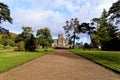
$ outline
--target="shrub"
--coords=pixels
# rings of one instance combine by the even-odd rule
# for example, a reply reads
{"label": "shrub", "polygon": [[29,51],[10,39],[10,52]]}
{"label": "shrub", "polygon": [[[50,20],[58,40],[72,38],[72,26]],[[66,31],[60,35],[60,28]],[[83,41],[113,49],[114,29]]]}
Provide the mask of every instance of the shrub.
{"label": "shrub", "polygon": [[36,46],[36,42],[35,44],[36,41],[34,35],[31,35],[31,37],[25,41],[25,50],[28,51],[35,51],[37,47]]}
{"label": "shrub", "polygon": [[15,42],[13,40],[9,39],[6,40],[6,45],[9,45],[13,47],[15,46]]}
{"label": "shrub", "polygon": [[4,45],[0,44],[0,49],[4,49]]}
{"label": "shrub", "polygon": [[91,47],[88,43],[85,43],[83,47],[84,51],[85,49],[89,49],[90,51]]}
{"label": "shrub", "polygon": [[17,43],[17,48],[16,46],[15,51],[25,51],[25,45],[24,41],[20,41],[22,42]]}
{"label": "shrub", "polygon": [[10,49],[12,47],[9,45],[5,46],[4,45],[4,49]]}

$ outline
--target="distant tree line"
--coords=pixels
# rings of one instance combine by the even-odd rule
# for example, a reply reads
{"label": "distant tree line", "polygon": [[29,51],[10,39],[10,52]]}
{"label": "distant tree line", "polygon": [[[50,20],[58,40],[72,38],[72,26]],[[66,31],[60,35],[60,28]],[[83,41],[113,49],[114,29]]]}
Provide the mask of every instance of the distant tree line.
{"label": "distant tree line", "polygon": [[17,46],[16,50],[21,51],[25,51],[23,50],[28,51],[35,51],[36,49],[37,48],[41,46],[43,47],[41,48],[46,48],[46,49],[51,46],[51,45],[53,41],[51,34],[50,29],[46,27],[47,28],[42,28],[37,30],[36,38],[34,34],[33,35],[32,27],[22,27],[23,31],[20,35],[19,33],[18,36],[17,35],[15,42],[17,43],[16,47]]}
{"label": "distant tree line", "polygon": [[50,29],[46,27],[47,28],[42,28],[37,30],[36,37],[34,33],[33,35],[32,27],[22,27],[23,31],[22,33],[18,34],[13,33],[9,32],[9,30],[0,27],[0,49],[4,49],[12,47],[16,47],[15,50],[18,51],[35,51],[36,49],[42,47],[40,48],[44,48],[46,49],[52,45],[53,41],[51,34]]}
{"label": "distant tree line", "polygon": [[[86,44],[85,45],[86,47],[91,48],[98,48],[100,45],[102,50],[120,50],[120,33],[118,28],[120,25],[120,0],[116,1],[118,2],[113,3],[113,4],[109,10],[110,11],[106,11],[104,8],[100,17],[98,18],[94,18],[89,22],[91,23],[87,23],[85,22],[80,24],[79,20],[77,18],[73,19],[69,20],[71,21],[66,21],[66,25],[63,27],[65,31],[66,35],[69,40],[70,48],[75,48],[75,40],[80,39],[79,34],[82,33],[86,33],[90,35],[91,43],[90,45]],[[0,47],[9,46],[17,47],[16,50],[23,51],[33,51],[40,46],[42,46],[42,48],[46,48],[47,49],[50,45],[51,47],[52,42],[53,42],[50,30],[49,28],[42,28],[37,30],[36,36],[34,35],[31,27],[27,26],[26,27],[22,27],[23,31],[21,34],[17,34],[11,33],[7,29],[0,27]],[[10,15],[10,11],[9,7],[5,4],[0,2],[0,24],[1,24],[6,21],[7,21],[10,23],[12,23],[12,19]]]}
{"label": "distant tree line", "polygon": [[90,35],[91,43],[89,46],[86,42],[85,47],[90,48],[98,48],[100,46],[102,50],[120,50],[120,33],[118,27],[120,27],[120,0],[116,1],[118,2],[113,3],[113,4],[109,10],[108,13],[104,8],[103,11],[100,17],[98,18],[94,18],[89,22],[91,23],[87,23],[85,22],[80,24],[78,19],[77,18],[73,19],[69,20],[71,21],[66,21],[66,25],[63,27],[65,31],[66,35],[69,40],[69,43],[72,47],[73,49],[75,46],[75,40],[80,38],[79,35],[81,33],[86,33]]}
{"label": "distant tree line", "polygon": [[41,46],[43,47],[41,48],[45,48],[46,46],[46,50],[49,46],[50,48],[53,41],[50,30],[48,29],[50,28],[43,28],[42,30],[42,28],[38,30],[36,36],[37,36],[36,38],[34,34],[33,36],[33,32],[31,27],[22,27],[23,31],[21,34],[17,34],[9,32],[10,31],[4,28],[0,27],[0,49],[5,49],[13,47],[17,47],[14,49],[17,51],[34,51]]}
{"label": "distant tree line", "polygon": [[[9,30],[8,30],[4,28],[0,27],[0,49],[1,47],[3,48],[7,46],[14,47],[16,47],[15,50],[20,51],[35,51],[37,47],[38,48],[40,46],[42,46],[42,48],[46,48],[46,49],[51,46],[52,42],[53,44],[53,40],[52,38],[50,29],[48,28],[47,27],[42,29],[42,28],[38,30],[37,31],[36,38],[34,34],[33,35],[32,27],[24,26],[26,27],[22,27],[23,31],[21,34],[18,34],[10,33]],[[1,24],[6,21],[9,21],[7,22],[12,23],[12,19],[10,15],[10,11],[9,7],[5,4],[0,2],[0,24]]]}
{"label": "distant tree line", "polygon": [[14,45],[15,47],[15,41],[14,43],[16,35],[16,34],[8,32],[10,31],[4,28],[0,27],[0,48],[3,48],[4,46],[8,46],[8,45],[13,47]]}

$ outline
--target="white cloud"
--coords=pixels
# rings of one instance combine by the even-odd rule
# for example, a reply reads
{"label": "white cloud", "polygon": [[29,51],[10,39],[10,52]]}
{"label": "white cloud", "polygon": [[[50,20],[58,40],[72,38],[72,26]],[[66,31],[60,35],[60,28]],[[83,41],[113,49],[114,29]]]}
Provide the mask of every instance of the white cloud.
{"label": "white cloud", "polygon": [[[51,30],[53,35],[55,36],[59,33],[62,32],[62,33],[64,32],[62,28],[65,24],[66,19],[67,20],[70,20],[72,18],[76,18],[80,19],[80,22],[87,22],[93,18],[96,17],[100,17],[101,14],[103,9],[104,8],[108,10],[112,4],[112,3],[118,1],[116,0],[15,0],[0,0],[0,2],[4,2],[5,3],[10,7],[12,16],[14,21],[13,25],[4,24],[3,26],[13,26],[14,28],[14,29],[9,28],[11,27],[6,27],[9,29],[14,32],[15,32],[15,25],[16,27],[17,25],[16,30],[20,29],[23,26],[32,26],[34,31],[42,27],[49,27]],[[88,41],[88,36],[82,35],[81,38],[83,40]],[[30,3],[26,5],[24,5],[27,3]],[[25,4],[23,3],[25,2]]]}
{"label": "white cloud", "polygon": [[[12,24],[21,24],[19,25],[20,27],[25,26],[31,26],[33,29],[35,31],[40,28],[44,27],[48,27],[52,30],[52,34],[54,35],[60,33],[58,32],[63,32],[62,26],[63,26],[65,20],[63,16],[63,15],[58,12],[56,12],[49,10],[43,11],[39,11],[32,9],[34,10],[26,10],[18,9],[18,10],[14,12],[14,17],[13,15],[14,19],[14,23]],[[23,26],[20,26],[21,25]]]}
{"label": "white cloud", "polygon": [[117,1],[118,0],[101,0],[101,3],[96,7],[96,11],[97,10],[101,12],[105,7],[106,10],[110,10],[109,9],[112,5],[113,3]]}
{"label": "white cloud", "polygon": [[0,0],[0,2],[4,2],[4,3],[9,5],[13,3],[12,2],[15,0]]}
{"label": "white cloud", "polygon": [[15,13],[14,17],[14,21],[19,24],[22,23],[20,24],[25,24],[25,25],[29,24],[33,25],[38,24],[44,21],[45,21],[45,19],[49,17],[51,14],[51,12],[49,11],[43,11],[29,10],[20,10],[20,8],[17,12],[13,12]]}
{"label": "white cloud", "polygon": [[81,21],[79,22],[83,22],[87,20],[87,17],[90,15],[88,14],[90,7],[91,9],[91,6],[89,2],[87,2],[82,6],[80,7],[78,12],[74,12],[73,17],[78,17]]}
{"label": "white cloud", "polygon": [[75,5],[71,2],[66,2],[66,5],[65,5],[68,10],[73,13],[78,10],[79,10],[79,6]]}

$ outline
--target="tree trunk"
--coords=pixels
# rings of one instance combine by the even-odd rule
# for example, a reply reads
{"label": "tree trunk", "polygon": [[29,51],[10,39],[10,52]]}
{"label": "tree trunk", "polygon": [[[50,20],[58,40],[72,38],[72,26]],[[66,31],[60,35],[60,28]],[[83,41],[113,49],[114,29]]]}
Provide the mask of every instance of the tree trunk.
{"label": "tree trunk", "polygon": [[70,45],[70,50],[71,48],[71,43]]}
{"label": "tree trunk", "polygon": [[43,44],[42,46],[43,50],[45,46]]}
{"label": "tree trunk", "polygon": [[75,38],[76,36],[74,31],[74,35],[73,39],[74,37],[73,44],[73,50],[75,47]]}

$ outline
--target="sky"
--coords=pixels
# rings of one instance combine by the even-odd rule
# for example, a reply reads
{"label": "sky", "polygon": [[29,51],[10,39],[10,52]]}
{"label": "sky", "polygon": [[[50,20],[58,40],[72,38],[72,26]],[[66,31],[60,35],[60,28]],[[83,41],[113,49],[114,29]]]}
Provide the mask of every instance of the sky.
{"label": "sky", "polygon": [[[66,21],[69,20],[70,20],[73,18],[78,18],[80,22],[81,23],[85,22],[89,22],[92,18],[100,17],[103,10],[104,9],[109,10],[109,8],[113,5],[111,4],[115,2],[118,0],[0,0],[0,2],[2,2],[8,5],[11,13],[11,17],[13,18],[13,24],[9,24],[8,22],[5,22],[0,25],[1,26],[7,29],[11,32],[16,33],[21,33],[22,31],[21,27],[22,28],[24,26],[28,26],[32,27],[34,33],[39,29],[41,28],[48,27],[51,31],[53,38],[57,38],[57,36],[59,33],[63,33],[64,35],[64,31],[63,26],[64,26]],[[86,42],[90,43],[90,39],[88,35],[84,34],[81,34],[80,37],[80,42],[86,43],[84,42]]]}

